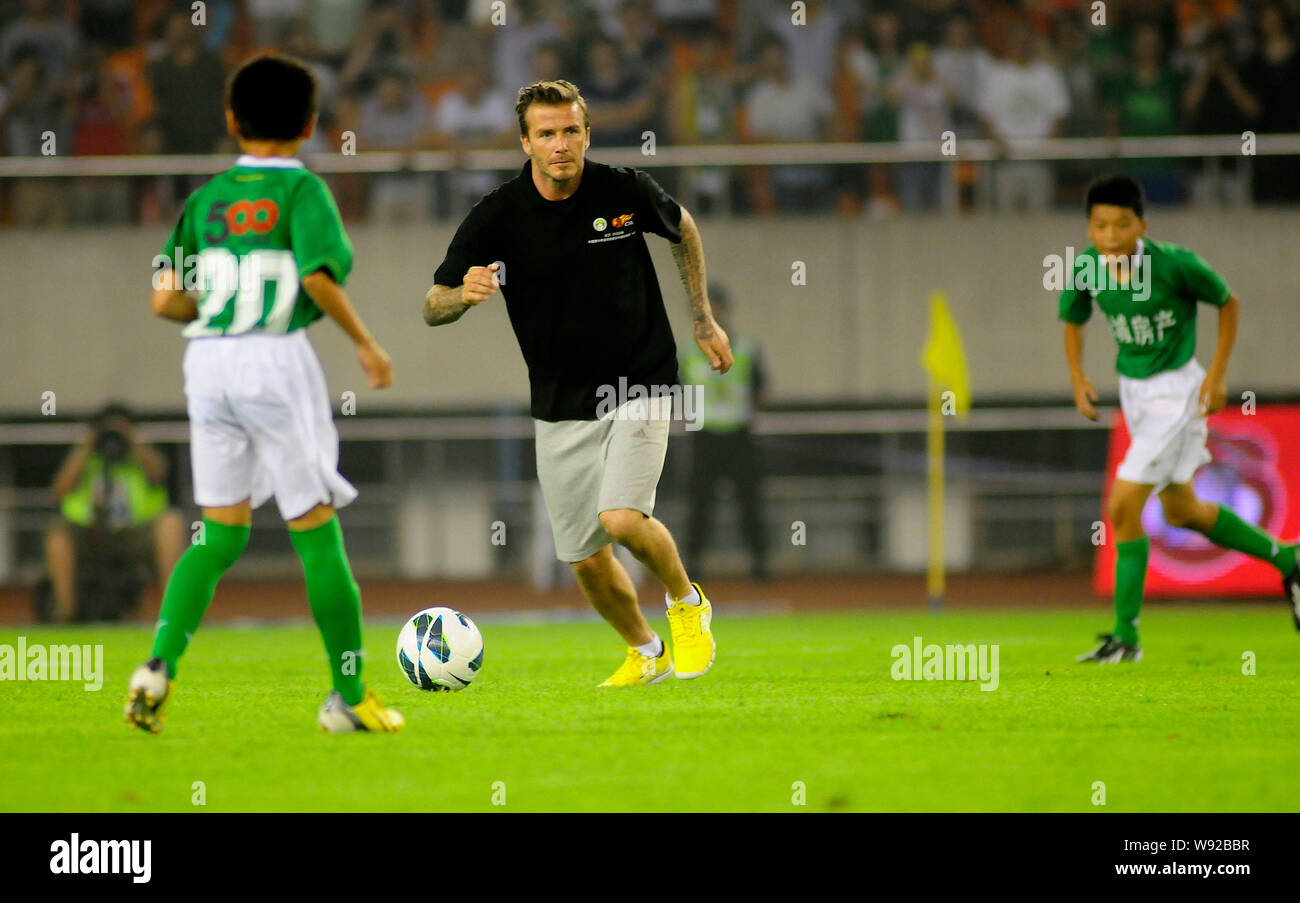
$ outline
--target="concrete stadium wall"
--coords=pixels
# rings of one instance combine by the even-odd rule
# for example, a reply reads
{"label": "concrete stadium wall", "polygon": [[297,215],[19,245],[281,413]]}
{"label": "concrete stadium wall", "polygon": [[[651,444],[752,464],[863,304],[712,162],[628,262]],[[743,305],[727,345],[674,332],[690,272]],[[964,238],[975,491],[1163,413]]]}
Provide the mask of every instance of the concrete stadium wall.
{"label": "concrete stadium wall", "polygon": [[[924,382],[919,364],[931,289],[945,290],[966,342],[974,396],[1031,399],[1068,396],[1055,296],[1042,288],[1042,256],[1087,244],[1081,215],[936,217],[873,221],[828,219],[704,220],[702,225],[710,277],[728,285],[736,311],[731,329],[757,335],[768,355],[773,400],[780,402],[855,401],[921,402]],[[44,391],[55,391],[61,407],[82,410],[116,396],[148,409],[183,409],[178,327],[151,317],[147,304],[151,259],[167,236],[166,227],[69,231],[0,232],[2,369],[0,416],[35,416]],[[447,227],[357,227],[351,230],[358,261],[349,288],[363,315],[395,361],[396,385],[383,393],[366,389],[348,343],[331,323],[311,330],[336,400],[344,390],[356,390],[359,414],[392,406],[482,406],[527,400],[526,374],[501,304],[486,304],[452,326],[429,330],[419,318],[422,299],[453,230]],[[1191,246],[1222,271],[1244,303],[1242,324],[1230,373],[1230,391],[1300,392],[1300,368],[1294,364],[1300,283],[1294,274],[1300,212],[1154,212],[1151,235]],[[665,241],[649,239],[679,343],[689,339],[686,307]],[[1089,374],[1103,392],[1114,389],[1113,345],[1099,317],[1093,317],[1085,353]],[[1215,313],[1203,307],[1199,352],[1206,363],[1214,344]],[[806,286],[791,285],[794,261],[806,263]]]}

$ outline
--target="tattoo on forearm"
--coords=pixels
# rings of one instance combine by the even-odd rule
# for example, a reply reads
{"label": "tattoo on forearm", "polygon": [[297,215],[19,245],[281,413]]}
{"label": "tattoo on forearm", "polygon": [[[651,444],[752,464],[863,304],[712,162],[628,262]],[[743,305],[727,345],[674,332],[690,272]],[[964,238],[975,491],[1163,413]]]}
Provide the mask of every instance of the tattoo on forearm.
{"label": "tattoo on forearm", "polygon": [[427,295],[423,311],[424,320],[428,326],[435,326],[453,322],[460,318],[471,305],[462,298],[463,286],[452,288],[434,286]]}
{"label": "tattoo on forearm", "polygon": [[711,339],[714,334],[712,313],[707,299],[706,286],[706,273],[701,240],[697,229],[691,224],[682,230],[682,241],[670,246],[685,291],[689,300],[696,339]]}

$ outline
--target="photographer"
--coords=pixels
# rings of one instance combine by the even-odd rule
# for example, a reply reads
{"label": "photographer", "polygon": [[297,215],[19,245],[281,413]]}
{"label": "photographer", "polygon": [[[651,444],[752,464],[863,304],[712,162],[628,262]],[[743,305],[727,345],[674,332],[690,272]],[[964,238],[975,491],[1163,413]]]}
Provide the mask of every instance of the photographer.
{"label": "photographer", "polygon": [[690,347],[681,355],[682,384],[701,387],[703,420],[701,431],[694,433],[690,490],[689,545],[698,561],[692,567],[697,574],[703,570],[704,556],[713,534],[716,487],[725,479],[731,480],[740,514],[740,529],[750,553],[752,579],[762,582],[769,579],[762,490],[763,470],[761,450],[751,428],[765,398],[766,368],[756,340],[736,329],[727,293],[720,284],[709,284],[708,294],[715,317],[732,331],[733,365],[726,374],[712,372],[703,354]]}
{"label": "photographer", "polygon": [[45,555],[52,592],[52,611],[37,611],[42,620],[73,621],[121,619],[134,607],[148,571],[164,583],[184,549],[184,525],[178,512],[168,507],[165,460],[152,446],[138,440],[130,413],[122,405],[110,404],[93,419],[81,444],[70,454],[53,481],[52,490],[62,512],[45,537]]}

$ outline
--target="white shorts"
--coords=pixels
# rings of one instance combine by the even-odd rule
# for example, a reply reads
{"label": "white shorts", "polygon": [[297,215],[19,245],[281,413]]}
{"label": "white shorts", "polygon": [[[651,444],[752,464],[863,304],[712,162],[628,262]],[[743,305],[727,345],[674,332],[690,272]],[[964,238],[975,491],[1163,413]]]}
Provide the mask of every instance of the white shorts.
{"label": "white shorts", "polygon": [[284,335],[258,334],[192,339],[185,352],[183,366],[191,435],[191,454],[195,503],[201,507],[225,507],[250,499],[255,509],[274,494],[280,514],[286,521],[299,518],[321,503],[340,508],[354,500],[358,492],[338,471],[338,441],[324,375],[304,328]]}
{"label": "white shorts", "polygon": [[1206,418],[1199,413],[1199,390],[1205,377],[1205,369],[1193,358],[1176,370],[1166,371],[1144,379],[1119,376],[1120,401],[1131,438],[1131,444],[1117,471],[1117,478],[1136,483],[1154,485],[1159,490],[1171,484],[1189,483],[1198,468],[1212,459],[1205,445],[1208,433]]}
{"label": "white shorts", "polygon": [[672,405],[656,398],[627,402],[608,417],[600,420],[535,421],[537,473],[551,524],[558,560],[572,563],[586,559],[613,541],[599,521],[600,512],[626,508],[652,516],[667,448]]}

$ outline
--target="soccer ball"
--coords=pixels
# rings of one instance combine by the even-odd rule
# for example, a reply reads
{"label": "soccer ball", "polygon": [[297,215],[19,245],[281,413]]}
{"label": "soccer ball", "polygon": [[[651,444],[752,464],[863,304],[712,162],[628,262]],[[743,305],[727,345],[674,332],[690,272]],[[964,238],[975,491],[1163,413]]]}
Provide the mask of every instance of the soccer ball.
{"label": "soccer ball", "polygon": [[399,635],[396,649],[398,662],[409,681],[420,689],[447,692],[463,689],[471,683],[481,668],[484,649],[482,636],[472,621],[459,612],[445,607],[434,607],[419,612],[407,621]]}

